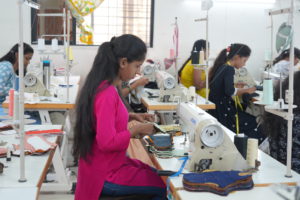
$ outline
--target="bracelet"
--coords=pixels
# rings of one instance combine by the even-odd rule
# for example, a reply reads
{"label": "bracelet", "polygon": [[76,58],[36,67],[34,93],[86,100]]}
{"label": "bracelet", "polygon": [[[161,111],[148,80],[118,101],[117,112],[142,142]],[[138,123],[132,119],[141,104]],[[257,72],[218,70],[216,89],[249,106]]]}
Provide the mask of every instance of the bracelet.
{"label": "bracelet", "polygon": [[130,93],[132,90],[132,89],[129,84],[128,86],[127,84],[126,89],[127,87]]}

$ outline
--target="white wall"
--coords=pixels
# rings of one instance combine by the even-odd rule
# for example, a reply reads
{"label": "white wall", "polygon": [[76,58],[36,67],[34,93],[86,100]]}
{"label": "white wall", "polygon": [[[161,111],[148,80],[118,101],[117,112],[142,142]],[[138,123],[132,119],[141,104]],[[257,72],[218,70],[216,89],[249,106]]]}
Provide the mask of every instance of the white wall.
{"label": "white wall", "polygon": [[[256,79],[259,77],[259,69],[264,66],[265,51],[270,45],[270,32],[266,28],[269,24],[270,18],[265,14],[265,10],[274,7],[286,8],[288,0],[279,0],[276,4],[225,3],[215,2],[213,7],[209,13],[210,20],[209,23],[209,38],[211,50],[211,56],[215,57],[220,50],[235,42],[245,43],[251,47],[253,53],[248,62],[247,67]],[[178,17],[179,33],[179,59],[178,68],[182,64],[189,55],[194,41],[201,38],[205,38],[205,22],[194,22],[194,19],[205,17],[205,13],[201,9],[201,0],[155,0],[155,7],[154,36],[154,47],[149,49],[148,54],[148,58],[157,59],[163,64],[163,59],[169,56],[169,50],[172,46],[172,38],[174,18]],[[6,6],[0,13],[1,34],[0,41],[0,56],[7,52],[12,45],[18,41],[18,18],[17,0],[0,0],[1,6]],[[85,77],[91,66],[98,47],[91,47],[77,46],[73,48],[76,64],[72,70],[72,74],[79,74]],[[24,18],[24,34],[25,42],[30,42],[30,9],[25,7]],[[275,31],[279,24],[287,20],[287,15],[273,18],[276,22]],[[55,64],[62,66],[64,63],[60,56],[52,57]],[[37,52],[33,58],[32,63],[36,63],[39,59]],[[296,36],[296,46],[300,48],[300,38]],[[296,26],[295,35],[299,35],[300,31],[300,26]],[[299,14],[297,14],[296,24],[299,24]]]}

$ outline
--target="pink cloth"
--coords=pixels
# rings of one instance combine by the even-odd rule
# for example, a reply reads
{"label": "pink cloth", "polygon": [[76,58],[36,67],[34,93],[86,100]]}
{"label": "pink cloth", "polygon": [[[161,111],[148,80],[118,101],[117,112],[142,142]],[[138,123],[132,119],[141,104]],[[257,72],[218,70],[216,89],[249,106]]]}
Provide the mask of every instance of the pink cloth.
{"label": "pink cloth", "polygon": [[127,110],[119,96],[115,87],[110,86],[95,96],[94,108],[96,127],[96,135],[92,149],[92,154],[88,156],[88,162],[80,158],[78,172],[78,177],[75,196],[75,200],[98,200],[101,193],[104,182],[107,181],[118,184],[136,186],[152,186],[165,187],[163,181],[154,173],[150,167],[139,161],[130,159],[126,156],[126,152],[130,139],[130,133],[127,128],[128,120],[129,116]]}

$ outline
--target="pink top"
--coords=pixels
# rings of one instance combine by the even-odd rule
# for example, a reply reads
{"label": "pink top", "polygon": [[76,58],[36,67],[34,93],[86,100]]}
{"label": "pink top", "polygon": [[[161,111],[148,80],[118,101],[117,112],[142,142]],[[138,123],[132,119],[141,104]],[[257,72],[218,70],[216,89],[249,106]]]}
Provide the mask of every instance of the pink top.
{"label": "pink top", "polygon": [[96,135],[92,149],[92,155],[88,156],[88,162],[81,158],[79,162],[78,176],[75,199],[79,199],[83,200],[86,199],[90,200],[99,198],[106,176],[109,171],[119,168],[124,162],[126,158],[126,151],[129,144],[130,137],[130,133],[127,129],[128,119],[128,113],[119,96],[115,87],[110,86],[96,95],[94,103],[94,108],[96,127]]}
{"label": "pink top", "polygon": [[130,159],[126,155],[126,151],[128,147],[130,139],[130,133],[127,128],[128,120],[129,116],[127,110],[118,94],[117,90],[113,85],[108,87],[96,95],[94,104],[94,108],[96,127],[96,135],[92,149],[92,153],[88,157],[88,161],[81,159],[79,160],[78,177],[75,196],[75,200],[98,200],[101,193],[104,182],[107,181],[118,184],[127,185],[151,186],[166,187],[161,180],[149,166],[137,160]]}

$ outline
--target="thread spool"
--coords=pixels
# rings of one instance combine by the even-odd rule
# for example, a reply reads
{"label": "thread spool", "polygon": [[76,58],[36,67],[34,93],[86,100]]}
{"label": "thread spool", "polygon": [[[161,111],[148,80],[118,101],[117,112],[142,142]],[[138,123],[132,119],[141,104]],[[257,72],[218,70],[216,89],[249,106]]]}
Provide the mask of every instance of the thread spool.
{"label": "thread spool", "polygon": [[258,140],[253,138],[249,138],[247,144],[247,161],[248,165],[252,168],[255,168],[255,161],[257,160],[258,148]]}
{"label": "thread spool", "polygon": [[202,49],[199,53],[199,64],[202,65],[204,64],[204,52]]}
{"label": "thread spool", "polygon": [[175,58],[175,52],[173,48],[171,49],[170,50],[170,57],[171,59]]}
{"label": "thread spool", "polygon": [[191,60],[192,60],[192,64],[199,64],[199,54],[197,50],[196,51],[196,47],[192,53]]}
{"label": "thread spool", "polygon": [[45,39],[41,38],[39,38],[38,41],[38,50],[40,51],[44,51],[46,49],[45,46]]}
{"label": "thread spool", "polygon": [[244,158],[245,159],[246,159],[247,153],[247,143],[248,137],[243,134],[237,134],[239,135],[235,135],[234,138],[234,143],[237,149]]}
{"label": "thread spool", "polygon": [[196,88],[194,86],[190,86],[188,90],[189,96],[189,100],[192,101],[195,99],[196,95]]}
{"label": "thread spool", "polygon": [[58,49],[58,40],[55,38],[53,38],[51,42],[51,46],[53,51],[57,51]]}
{"label": "thread spool", "polygon": [[14,105],[13,120],[15,121],[19,120],[19,96],[18,92],[14,92]]}
{"label": "thread spool", "polygon": [[7,147],[6,160],[7,162],[11,161],[11,151],[10,147]]}
{"label": "thread spool", "polygon": [[264,79],[263,84],[263,96],[262,100],[264,104],[270,105],[273,104],[273,86],[272,79],[268,78],[266,79]]}
{"label": "thread spool", "polygon": [[69,61],[73,61],[74,59],[73,51],[71,47],[69,47]]}
{"label": "thread spool", "polygon": [[15,91],[19,91],[19,76],[16,76],[14,84],[15,84],[14,87]]}
{"label": "thread spool", "polygon": [[10,89],[9,92],[9,116],[13,116],[14,108],[14,89]]}

